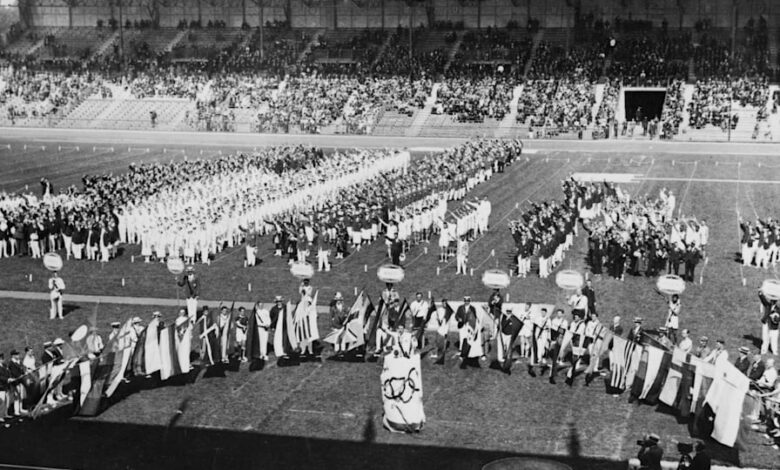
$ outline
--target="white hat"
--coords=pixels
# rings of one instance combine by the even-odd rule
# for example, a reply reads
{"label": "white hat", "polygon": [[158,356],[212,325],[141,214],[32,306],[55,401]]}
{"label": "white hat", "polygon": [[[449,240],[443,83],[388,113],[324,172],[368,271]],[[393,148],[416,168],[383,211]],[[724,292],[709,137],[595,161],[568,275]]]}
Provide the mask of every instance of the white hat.
{"label": "white hat", "polygon": [[62,338],[56,338],[53,342],[52,344],[56,346],[64,345],[65,344]]}
{"label": "white hat", "polygon": [[334,300],[343,300],[343,296],[342,296],[341,292],[336,292],[335,297],[334,295]]}

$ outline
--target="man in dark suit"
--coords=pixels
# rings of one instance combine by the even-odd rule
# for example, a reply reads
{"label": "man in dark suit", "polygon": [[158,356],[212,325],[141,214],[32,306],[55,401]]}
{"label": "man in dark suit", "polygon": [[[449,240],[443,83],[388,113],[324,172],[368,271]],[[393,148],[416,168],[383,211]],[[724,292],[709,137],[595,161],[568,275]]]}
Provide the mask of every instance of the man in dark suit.
{"label": "man in dark suit", "polygon": [[587,296],[588,302],[588,315],[593,315],[591,314],[597,313],[596,306],[596,295],[594,290],[592,286],[592,280],[588,279],[585,286],[582,290],[583,295]]}
{"label": "man in dark suit", "polygon": [[661,470],[661,463],[663,456],[663,449],[659,446],[660,439],[657,434],[649,434],[642,444],[637,456],[640,462],[640,470]]}
{"label": "man in dark suit", "polygon": [[476,310],[471,303],[471,296],[465,296],[462,305],[458,307],[455,315],[459,332],[459,348],[463,360],[461,366],[464,367],[467,365],[468,351],[471,346],[470,342],[477,320]]}
{"label": "man in dark suit", "polygon": [[711,458],[707,452],[705,446],[703,442],[698,442],[695,448],[696,454],[692,461],[691,465],[690,470],[711,470]]}
{"label": "man in dark suit", "polygon": [[746,375],[750,367],[749,350],[747,347],[743,346],[738,349],[739,355],[735,363],[735,367],[741,372]]}
{"label": "man in dark suit", "polygon": [[754,354],[751,363],[748,369],[746,374],[751,381],[758,381],[763,375],[765,371],[765,366],[761,354]]}
{"label": "man in dark suit", "polygon": [[634,324],[633,328],[629,331],[627,339],[630,341],[639,342],[641,341],[644,332],[642,326],[643,319],[640,317],[636,317],[634,320]]}
{"label": "man in dark suit", "polygon": [[197,303],[200,292],[200,283],[199,278],[195,275],[193,266],[188,266],[186,270],[186,275],[179,280],[177,284],[181,287],[184,287],[188,317],[189,317],[191,322],[195,322],[197,315]]}

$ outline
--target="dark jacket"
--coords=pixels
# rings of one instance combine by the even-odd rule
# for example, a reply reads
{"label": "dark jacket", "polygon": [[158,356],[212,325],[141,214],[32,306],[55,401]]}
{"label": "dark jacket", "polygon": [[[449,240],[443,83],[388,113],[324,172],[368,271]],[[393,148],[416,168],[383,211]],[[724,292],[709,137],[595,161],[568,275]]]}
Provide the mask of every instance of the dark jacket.
{"label": "dark jacket", "polygon": [[692,470],[711,470],[711,458],[705,451],[697,452],[693,459],[692,464],[690,468]]}
{"label": "dark jacket", "polygon": [[640,470],[661,470],[661,463],[663,456],[663,450],[658,444],[647,447],[642,447],[637,455],[640,462]]}

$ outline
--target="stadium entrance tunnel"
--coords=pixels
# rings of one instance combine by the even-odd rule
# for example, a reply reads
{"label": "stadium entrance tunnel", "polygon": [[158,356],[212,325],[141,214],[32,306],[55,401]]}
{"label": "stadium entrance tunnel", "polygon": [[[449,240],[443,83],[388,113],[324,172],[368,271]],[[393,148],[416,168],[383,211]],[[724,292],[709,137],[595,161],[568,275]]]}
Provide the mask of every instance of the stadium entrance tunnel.
{"label": "stadium entrance tunnel", "polygon": [[645,117],[649,120],[661,117],[666,94],[666,89],[636,89],[626,90],[624,97],[626,121],[634,119],[640,123]]}

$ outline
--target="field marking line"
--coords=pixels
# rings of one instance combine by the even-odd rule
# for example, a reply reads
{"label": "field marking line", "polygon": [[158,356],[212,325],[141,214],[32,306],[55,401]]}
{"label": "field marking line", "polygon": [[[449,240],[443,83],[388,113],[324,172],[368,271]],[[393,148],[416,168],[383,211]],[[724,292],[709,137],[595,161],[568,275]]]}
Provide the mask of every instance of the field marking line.
{"label": "field marking line", "polygon": [[688,178],[686,186],[683,194],[679,202],[678,209],[678,217],[682,215],[682,210],[689,191],[692,180],[695,173],[698,167],[698,161],[693,162],[694,166],[690,176]]}
{"label": "field marking line", "polygon": [[780,180],[743,180],[731,179],[709,178],[698,178],[676,177],[667,176],[669,177],[651,177],[643,178],[649,181],[662,181],[681,182],[702,183],[728,183],[751,184],[780,184]]}
{"label": "field marking line", "polygon": [[271,362],[266,360],[266,364],[263,370],[257,371],[251,371],[250,377],[246,380],[239,386],[233,389],[232,392],[234,395],[239,393],[243,388],[251,382],[253,382],[255,378],[262,375],[260,372],[263,372],[264,370],[277,367],[276,362]]}
{"label": "field marking line", "polygon": [[316,373],[322,369],[323,365],[322,363],[318,363],[315,368],[313,368],[311,372],[301,379],[301,381],[291,390],[287,394],[280,402],[277,406],[271,409],[264,419],[261,420],[257,427],[257,430],[263,428],[273,416],[284,409],[286,405],[298,391],[300,391],[303,387]]}
{"label": "field marking line", "polygon": [[285,411],[292,413],[310,414],[327,416],[328,415],[333,416],[337,416],[343,418],[348,418],[352,419],[356,417],[355,413],[347,412],[332,412],[316,410],[310,410],[302,409],[290,408]]}

